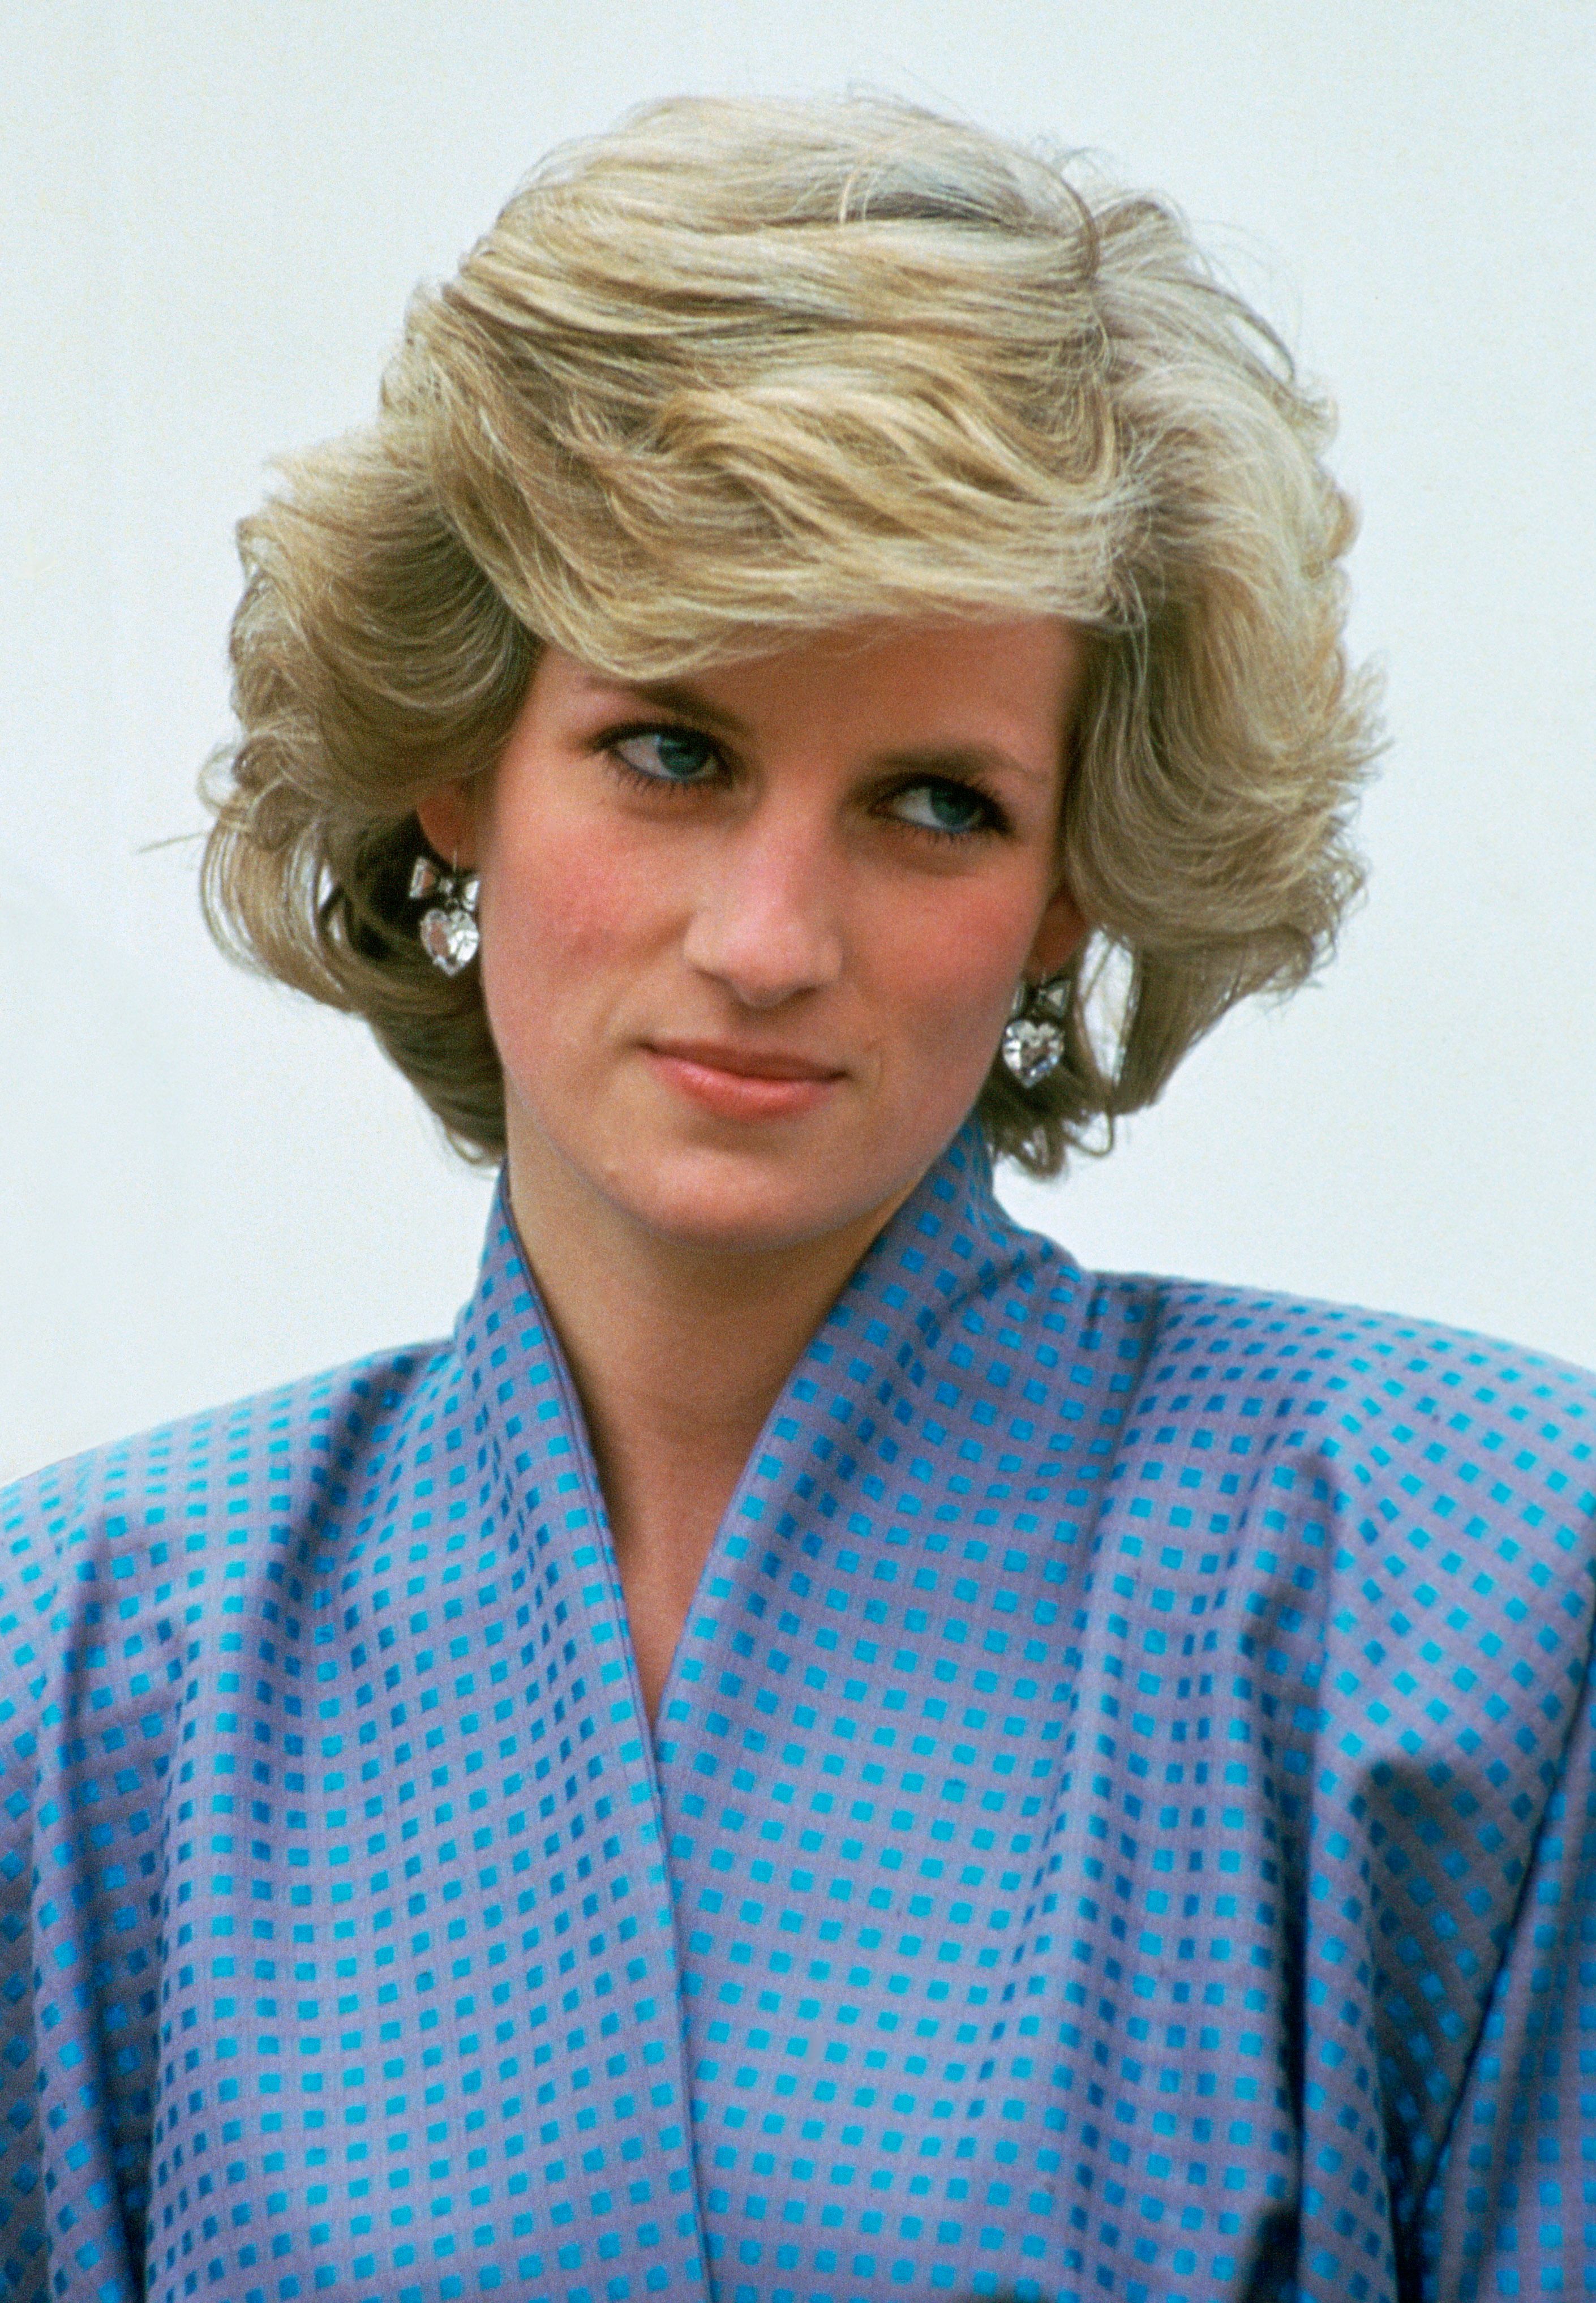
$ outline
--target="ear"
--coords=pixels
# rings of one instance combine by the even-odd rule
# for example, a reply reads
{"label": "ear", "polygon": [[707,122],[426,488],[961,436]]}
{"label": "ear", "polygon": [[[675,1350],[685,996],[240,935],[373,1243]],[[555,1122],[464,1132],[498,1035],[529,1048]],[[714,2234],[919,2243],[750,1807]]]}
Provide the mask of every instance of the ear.
{"label": "ear", "polygon": [[463,780],[456,780],[436,788],[418,802],[415,811],[424,834],[434,851],[446,861],[469,866],[476,862],[477,822],[472,787]]}
{"label": "ear", "polygon": [[1084,943],[1090,931],[1090,925],[1076,904],[1066,884],[1060,882],[1043,914],[1026,962],[1026,975],[1041,981],[1062,970]]}

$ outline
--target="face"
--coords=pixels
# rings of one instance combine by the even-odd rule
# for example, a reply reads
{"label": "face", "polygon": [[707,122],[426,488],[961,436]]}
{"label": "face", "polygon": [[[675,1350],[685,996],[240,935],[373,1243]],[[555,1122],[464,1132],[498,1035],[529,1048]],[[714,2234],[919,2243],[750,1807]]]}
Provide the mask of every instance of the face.
{"label": "face", "polygon": [[495,771],[478,784],[442,789],[419,812],[432,846],[479,870],[483,996],[504,1073],[511,1191],[519,1211],[551,1186],[662,1238],[722,1250],[786,1249],[885,1219],[944,1147],[981,1091],[1019,979],[1061,966],[1085,930],[1058,873],[1056,846],[1063,764],[1085,644],[1060,619],[859,626],[668,683],[619,682],[552,648],[543,654]]}

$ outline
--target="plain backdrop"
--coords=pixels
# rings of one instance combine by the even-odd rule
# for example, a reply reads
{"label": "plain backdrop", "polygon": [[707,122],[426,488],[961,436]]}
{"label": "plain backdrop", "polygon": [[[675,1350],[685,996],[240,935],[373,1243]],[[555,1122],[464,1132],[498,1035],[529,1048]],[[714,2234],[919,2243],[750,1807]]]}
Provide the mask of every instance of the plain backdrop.
{"label": "plain backdrop", "polygon": [[1090,1262],[1201,1273],[1435,1315],[1596,1363],[1596,996],[1592,996],[1596,607],[1596,7],[1581,0],[11,0],[0,21],[0,1475],[276,1379],[446,1328],[472,1278],[489,1185],[453,1160],[358,1026],[230,970],[208,947],[195,907],[196,770],[228,727],[224,648],[237,579],[232,526],[258,498],[271,454],[362,420],[413,283],[448,271],[538,154],[658,93],[888,89],[1014,132],[1089,148],[1124,176],[1170,193],[1340,404],[1338,468],[1362,504],[1354,639],[1387,666],[1390,749],[1363,822],[1372,891],[1329,978],[1282,1009],[1232,1017],[1104,1162],[1009,1200]]}

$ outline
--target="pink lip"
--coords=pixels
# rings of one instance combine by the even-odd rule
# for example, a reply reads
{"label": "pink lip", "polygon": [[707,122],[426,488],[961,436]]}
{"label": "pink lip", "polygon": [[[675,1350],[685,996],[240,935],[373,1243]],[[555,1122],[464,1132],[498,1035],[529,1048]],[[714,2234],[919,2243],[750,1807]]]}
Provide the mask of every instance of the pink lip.
{"label": "pink lip", "polygon": [[702,1108],[726,1118],[754,1119],[796,1116],[819,1104],[846,1075],[839,1068],[780,1051],[753,1050],[706,1042],[652,1042],[644,1049],[653,1070],[674,1089]]}

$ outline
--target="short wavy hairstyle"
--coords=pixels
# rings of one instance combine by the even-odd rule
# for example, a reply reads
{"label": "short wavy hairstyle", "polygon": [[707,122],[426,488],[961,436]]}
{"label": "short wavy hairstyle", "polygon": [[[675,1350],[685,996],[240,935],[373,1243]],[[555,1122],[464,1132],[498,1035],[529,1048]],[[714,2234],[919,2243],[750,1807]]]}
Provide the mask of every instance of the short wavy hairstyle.
{"label": "short wavy hairstyle", "polygon": [[1107,183],[1088,168],[890,99],[664,101],[541,164],[445,284],[417,291],[369,426],[283,461],[281,485],[238,532],[247,579],[230,643],[240,735],[207,769],[206,913],[224,949],[328,1003],[361,1014],[463,1152],[493,1159],[503,1150],[503,1088],[474,968],[448,980],[421,953],[407,886],[422,840],[414,806],[431,786],[492,771],[544,642],[629,679],[677,674],[865,616],[1060,613],[1094,635],[1058,826],[1063,873],[1093,931],[1072,968],[1065,1060],[1030,1091],[995,1061],[976,1107],[993,1149],[1041,1176],[1157,1095],[1183,1054],[1240,997],[1299,984],[1327,953],[1361,875],[1347,822],[1375,743],[1371,680],[1349,670],[1343,635],[1350,506],[1322,462],[1331,419],[1272,331],[1216,274],[1168,204]]}

